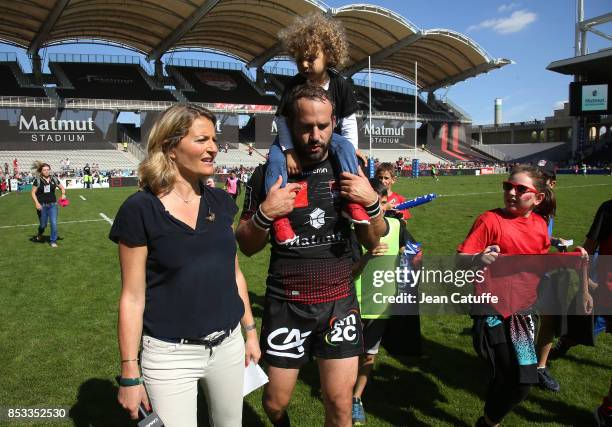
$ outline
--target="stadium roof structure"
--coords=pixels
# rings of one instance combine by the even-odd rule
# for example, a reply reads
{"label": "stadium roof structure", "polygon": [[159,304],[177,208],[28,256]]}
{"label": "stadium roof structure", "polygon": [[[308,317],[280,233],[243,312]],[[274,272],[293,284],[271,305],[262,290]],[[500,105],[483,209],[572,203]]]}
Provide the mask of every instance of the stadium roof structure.
{"label": "stadium roof structure", "polygon": [[567,75],[581,75],[595,80],[599,79],[603,81],[610,80],[610,70],[612,70],[612,48],[589,54],[552,62],[547,67],[548,70]]}
{"label": "stadium roof structure", "polygon": [[355,4],[334,9],[317,0],[13,0],[3,4],[0,20],[0,39],[28,50],[33,56],[43,47],[82,39],[112,42],[141,52],[150,60],[159,60],[164,53],[179,50],[202,48],[220,51],[240,59],[251,67],[259,67],[271,59],[284,56],[276,35],[278,31],[291,23],[296,16],[318,11],[326,14],[342,22],[346,29],[350,45],[350,60],[343,74],[351,75],[367,68],[370,55],[373,69],[414,82],[414,62],[418,61],[418,85],[424,90],[432,91],[507,65],[512,61],[492,57],[469,37],[448,29],[422,30],[398,14],[383,7],[367,4]]}

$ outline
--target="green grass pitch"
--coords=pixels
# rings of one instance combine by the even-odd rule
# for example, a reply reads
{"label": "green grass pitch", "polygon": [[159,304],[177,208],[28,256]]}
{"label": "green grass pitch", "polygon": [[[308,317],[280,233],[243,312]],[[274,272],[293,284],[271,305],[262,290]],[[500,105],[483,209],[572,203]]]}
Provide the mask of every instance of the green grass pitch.
{"label": "green grass pitch", "polygon": [[[59,211],[59,249],[29,241],[35,232],[37,219],[29,194],[11,194],[0,199],[0,304],[2,321],[0,331],[0,407],[63,407],[70,408],[71,422],[7,423],[1,425],[48,425],[105,426],[132,425],[116,402],[115,376],[120,371],[116,336],[117,303],[120,287],[120,277],[116,247],[107,237],[110,226],[99,214],[113,218],[122,202],[135,188],[103,190],[75,190],[67,192],[72,205]],[[465,316],[422,317],[423,357],[392,358],[382,351],[364,397],[369,426],[471,426],[481,413],[486,385],[486,366],[473,352],[469,333],[470,319]],[[584,426],[593,425],[592,411],[608,388],[612,371],[612,336],[599,336],[596,347],[573,348],[568,357],[552,364],[551,373],[561,382],[561,392],[552,393],[533,388],[527,400],[506,418],[505,426]],[[502,205],[501,175],[473,177],[441,177],[438,183],[427,177],[416,180],[401,179],[393,190],[408,197],[434,192],[444,195],[433,202],[414,209],[409,228],[428,254],[451,254],[464,237],[478,213]],[[558,216],[555,222],[555,235],[581,243],[599,205],[612,196],[612,176],[559,176],[557,191]],[[323,426],[323,409],[316,366],[311,365],[303,369],[289,409],[293,424],[297,426]],[[254,311],[260,328],[269,252],[265,250],[251,259],[241,255],[241,265],[248,282]],[[260,403],[261,390],[246,397],[244,408],[244,426],[268,425]],[[200,398],[202,424],[206,426],[205,403]]]}

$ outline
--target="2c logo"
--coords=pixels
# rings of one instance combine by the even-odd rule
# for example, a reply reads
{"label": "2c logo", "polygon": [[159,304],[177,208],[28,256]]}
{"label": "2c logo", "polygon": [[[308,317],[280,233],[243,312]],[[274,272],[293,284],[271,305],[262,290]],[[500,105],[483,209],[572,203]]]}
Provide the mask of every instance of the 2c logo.
{"label": "2c logo", "polygon": [[352,309],[347,316],[341,319],[334,317],[330,318],[330,331],[325,335],[325,340],[328,345],[337,346],[341,344],[339,343],[346,342],[352,344],[359,344],[359,336],[357,326],[359,319],[357,310]]}

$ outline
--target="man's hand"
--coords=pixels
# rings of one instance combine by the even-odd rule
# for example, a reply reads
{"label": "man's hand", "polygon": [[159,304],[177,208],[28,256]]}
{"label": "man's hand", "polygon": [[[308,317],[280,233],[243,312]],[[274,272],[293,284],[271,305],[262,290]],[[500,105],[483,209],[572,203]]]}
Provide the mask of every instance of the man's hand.
{"label": "man's hand", "polygon": [[285,151],[287,166],[288,175],[292,176],[301,173],[301,165],[300,161],[298,157],[293,149],[290,149]]}
{"label": "man's hand", "polygon": [[350,201],[365,206],[369,206],[373,204],[377,201],[378,197],[376,193],[371,186],[367,178],[359,167],[357,176],[348,172],[343,172],[341,175],[340,189],[341,187],[341,195]]}
{"label": "man's hand", "polygon": [[294,201],[297,193],[301,188],[300,184],[294,183],[289,183],[283,188],[280,187],[282,182],[282,178],[281,175],[270,189],[266,198],[261,205],[261,210],[265,216],[273,220],[283,217],[292,212],[294,205]]}
{"label": "man's hand", "polygon": [[385,255],[388,251],[389,248],[387,244],[383,242],[379,242],[379,244],[369,251],[368,252],[373,256],[381,256]]}
{"label": "man's hand", "polygon": [[40,203],[36,202],[35,205],[36,208],[39,212],[42,208],[42,207]]}

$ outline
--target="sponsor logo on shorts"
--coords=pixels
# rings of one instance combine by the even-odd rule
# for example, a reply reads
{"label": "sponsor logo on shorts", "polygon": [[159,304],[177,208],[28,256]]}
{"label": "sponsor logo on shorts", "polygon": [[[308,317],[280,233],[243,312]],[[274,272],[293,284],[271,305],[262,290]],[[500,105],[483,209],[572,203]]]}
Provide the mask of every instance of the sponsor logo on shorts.
{"label": "sponsor logo on shorts", "polygon": [[268,350],[267,348],[266,353],[271,355],[298,359],[304,356],[305,351],[303,344],[312,331],[307,331],[303,332],[298,329],[289,329],[285,327],[274,330],[267,337]]}
{"label": "sponsor logo on shorts", "polygon": [[325,336],[325,341],[328,345],[337,346],[344,342],[352,344],[359,344],[359,335],[357,327],[359,320],[358,310],[355,309],[351,309],[346,317],[339,319],[336,317],[332,317],[329,322],[330,330]]}

